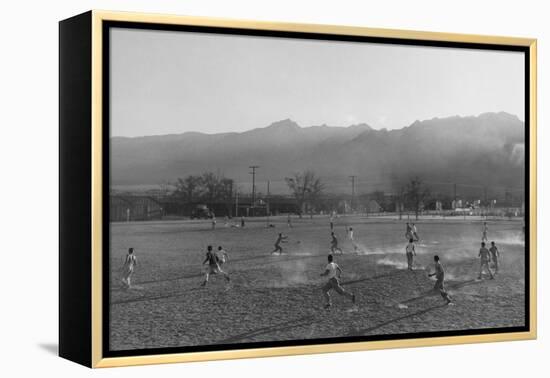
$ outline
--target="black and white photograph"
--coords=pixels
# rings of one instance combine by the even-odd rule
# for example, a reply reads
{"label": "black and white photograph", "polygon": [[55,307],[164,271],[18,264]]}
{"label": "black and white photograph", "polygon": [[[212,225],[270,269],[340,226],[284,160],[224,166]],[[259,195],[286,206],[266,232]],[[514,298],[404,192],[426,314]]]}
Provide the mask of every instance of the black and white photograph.
{"label": "black and white photograph", "polygon": [[504,46],[490,48],[380,39],[312,36],[166,28],[128,27],[117,23],[108,31],[108,191],[104,198],[108,205],[107,296],[107,338],[109,351],[120,354],[178,348],[205,350],[479,334],[528,330],[528,213],[529,209],[526,77],[526,51]]}

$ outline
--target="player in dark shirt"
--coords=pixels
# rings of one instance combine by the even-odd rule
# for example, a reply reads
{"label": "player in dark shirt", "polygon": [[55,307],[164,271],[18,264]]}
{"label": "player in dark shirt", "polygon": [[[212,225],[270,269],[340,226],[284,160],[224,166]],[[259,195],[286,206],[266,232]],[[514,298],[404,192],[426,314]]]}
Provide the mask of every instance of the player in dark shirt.
{"label": "player in dark shirt", "polygon": [[338,246],[338,241],[334,233],[335,232],[331,232],[331,251],[334,255],[338,250],[341,253],[339,254],[343,254],[343,251]]}
{"label": "player in dark shirt", "polygon": [[489,266],[490,258],[490,252],[486,247],[486,243],[482,241],[478,256],[480,259],[480,269],[478,279],[482,279],[482,273],[484,269],[489,273],[491,279],[494,279],[494,276]]}
{"label": "player in dark shirt", "polygon": [[271,252],[272,254],[278,252],[280,253],[278,254],[282,254],[283,250],[281,243],[284,243],[287,239],[288,237],[282,235],[284,234],[280,233],[279,232],[278,237],[274,245],[275,246],[275,250]]}
{"label": "player in dark shirt", "polygon": [[206,258],[203,262],[203,265],[208,263],[208,268],[205,274],[205,277],[202,286],[205,286],[208,282],[210,274],[220,274],[224,276],[229,283],[230,279],[229,275],[220,268],[217,254],[213,252],[213,248],[210,244],[207,248]]}
{"label": "player in dark shirt", "polygon": [[429,275],[430,277],[435,275],[437,280],[433,290],[439,291],[444,300],[446,300],[447,304],[450,304],[452,301],[450,297],[446,291],[444,283],[444,276],[445,276],[443,267],[439,261],[440,259],[438,255],[434,255],[434,264],[435,272]]}

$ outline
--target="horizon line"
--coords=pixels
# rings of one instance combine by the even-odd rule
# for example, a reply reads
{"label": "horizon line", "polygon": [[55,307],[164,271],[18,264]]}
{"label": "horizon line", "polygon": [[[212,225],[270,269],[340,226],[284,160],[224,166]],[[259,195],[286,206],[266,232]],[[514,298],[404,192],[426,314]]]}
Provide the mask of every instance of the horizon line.
{"label": "horizon line", "polygon": [[241,131],[232,131],[212,133],[192,130],[179,133],[157,134],[153,134],[133,136],[126,136],[120,135],[110,136],[110,139],[118,138],[129,139],[152,137],[179,136],[190,133],[205,135],[209,136],[227,134],[241,134],[257,130],[265,129],[275,125],[276,124],[286,122],[293,122],[299,129],[319,128],[317,127],[339,128],[346,129],[351,127],[362,126],[366,126],[374,130],[388,130],[386,131],[401,130],[407,128],[419,123],[435,120],[444,120],[454,118],[478,118],[484,115],[494,115],[503,114],[517,118],[520,122],[524,123],[525,121],[521,119],[515,114],[505,111],[495,111],[491,112],[483,112],[476,115],[453,115],[428,118],[421,120],[417,119],[409,124],[398,128],[389,129],[385,127],[376,128],[367,122],[358,122],[347,125],[329,125],[324,123],[317,125],[302,126],[291,118],[289,117],[272,122],[265,126],[253,128]]}

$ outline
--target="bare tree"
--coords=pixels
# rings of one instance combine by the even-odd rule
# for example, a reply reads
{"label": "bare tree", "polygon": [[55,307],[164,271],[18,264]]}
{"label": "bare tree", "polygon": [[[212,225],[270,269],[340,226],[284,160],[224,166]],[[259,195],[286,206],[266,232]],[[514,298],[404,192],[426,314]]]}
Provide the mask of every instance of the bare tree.
{"label": "bare tree", "polygon": [[202,195],[202,179],[200,176],[190,175],[184,178],[186,179],[179,178],[175,184],[176,190],[175,188],[174,195],[177,197],[183,198],[189,203],[191,203],[195,200]]}
{"label": "bare tree", "polygon": [[415,219],[418,220],[419,213],[423,210],[424,203],[430,194],[429,190],[423,183],[419,177],[415,177],[410,180],[405,189],[405,199],[409,208],[413,210],[415,214]]}
{"label": "bare tree", "polygon": [[312,211],[315,204],[319,199],[324,189],[324,185],[319,177],[311,170],[307,170],[301,173],[295,173],[293,177],[284,178],[287,184],[297,202],[299,214],[300,218],[301,218],[306,206],[309,206],[310,211]]}

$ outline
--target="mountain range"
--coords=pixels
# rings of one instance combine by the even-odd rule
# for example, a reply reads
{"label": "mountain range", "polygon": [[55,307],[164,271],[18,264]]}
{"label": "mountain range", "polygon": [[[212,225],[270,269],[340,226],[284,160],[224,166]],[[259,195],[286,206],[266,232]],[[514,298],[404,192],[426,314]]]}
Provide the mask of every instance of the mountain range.
{"label": "mountain range", "polygon": [[322,178],[328,189],[334,192],[349,191],[349,175],[356,175],[365,188],[387,190],[413,176],[419,176],[427,182],[440,183],[455,182],[477,186],[502,187],[523,187],[525,125],[518,117],[507,113],[483,113],[478,116],[438,118],[415,122],[401,129],[388,130],[384,129],[377,130],[364,123],[346,127],[322,126],[301,127],[290,119],[275,122],[268,126],[243,132],[208,134],[197,132],[157,136],[111,137],[111,186],[155,185],[164,182],[174,182],[177,178],[209,171],[220,173],[240,183],[250,182],[249,165],[259,165],[258,182],[272,180],[274,192],[284,190],[284,178],[306,169],[312,169]]}

